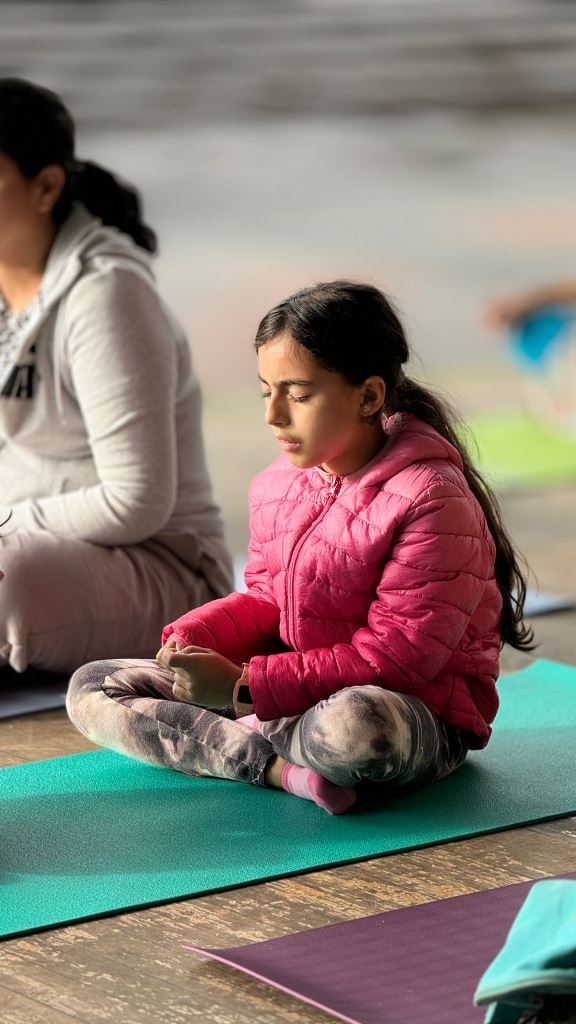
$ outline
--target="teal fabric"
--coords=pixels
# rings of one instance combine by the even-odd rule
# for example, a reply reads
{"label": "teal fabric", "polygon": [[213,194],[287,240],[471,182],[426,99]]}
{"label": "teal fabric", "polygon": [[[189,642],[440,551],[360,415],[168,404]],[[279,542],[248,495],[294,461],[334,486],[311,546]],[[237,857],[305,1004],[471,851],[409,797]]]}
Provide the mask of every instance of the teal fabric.
{"label": "teal fabric", "polygon": [[354,812],[334,818],[312,804],[278,791],[218,780],[191,778],[102,751],[0,769],[0,935],[13,935],[117,911],[182,898],[511,827],[576,812],[576,668],[541,660],[498,683],[502,702],[492,740],[484,751],[474,752],[454,775],[420,791],[374,800],[362,799]]}
{"label": "teal fabric", "polygon": [[478,1005],[492,1004],[484,1020],[493,1024],[516,1024],[525,1010],[541,1005],[540,994],[573,994],[576,1001],[576,881],[562,880],[546,880],[537,883],[532,887],[511,928],[503,948],[481,978],[473,1000]]}
{"label": "teal fabric", "polygon": [[559,346],[565,346],[569,343],[576,318],[576,309],[569,305],[554,305],[540,308],[512,325],[509,334],[509,349],[513,357],[526,370],[537,374],[547,367]]}

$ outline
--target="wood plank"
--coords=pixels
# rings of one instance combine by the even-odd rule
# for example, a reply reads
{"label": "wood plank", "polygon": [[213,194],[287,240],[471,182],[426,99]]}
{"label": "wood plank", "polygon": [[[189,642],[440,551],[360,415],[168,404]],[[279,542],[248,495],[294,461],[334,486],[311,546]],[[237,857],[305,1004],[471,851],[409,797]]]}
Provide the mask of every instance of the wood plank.
{"label": "wood plank", "polygon": [[0,750],[0,767],[5,767],[29,762],[31,758],[27,757],[17,756],[18,755],[4,753]]}
{"label": "wood plank", "polygon": [[0,1021],[4,1024],[59,1024],[74,1024],[81,1021],[80,1017],[73,1016],[66,1012],[58,1012],[58,1017],[54,1015],[52,1008],[48,1007],[25,994],[20,994],[10,989],[4,989],[0,984]]}
{"label": "wood plank", "polygon": [[64,708],[0,720],[0,767],[14,762],[11,758],[16,758],[22,761],[31,761],[60,756],[98,748],[81,735],[68,718]]}

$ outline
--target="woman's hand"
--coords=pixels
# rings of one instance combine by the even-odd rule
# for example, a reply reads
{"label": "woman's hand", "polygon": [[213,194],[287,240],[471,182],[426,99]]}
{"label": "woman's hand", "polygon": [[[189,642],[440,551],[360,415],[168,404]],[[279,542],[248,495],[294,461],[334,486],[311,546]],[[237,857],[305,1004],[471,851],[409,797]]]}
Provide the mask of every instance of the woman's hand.
{"label": "woman's hand", "polygon": [[231,703],[235,683],[242,675],[242,667],[236,665],[221,655],[207,648],[192,646],[178,647],[176,641],[170,638],[155,656],[158,663],[174,672],[173,696],[178,700],[203,706],[222,707]]}

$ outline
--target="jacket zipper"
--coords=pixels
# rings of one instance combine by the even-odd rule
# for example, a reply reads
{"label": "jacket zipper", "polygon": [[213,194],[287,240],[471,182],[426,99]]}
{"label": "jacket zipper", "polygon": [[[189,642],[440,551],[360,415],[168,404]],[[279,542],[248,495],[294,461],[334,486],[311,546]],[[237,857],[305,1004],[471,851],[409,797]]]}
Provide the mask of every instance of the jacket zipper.
{"label": "jacket zipper", "polygon": [[296,602],[294,594],[294,582],[296,561],[303,545],[307,538],[325,516],[336,499],[342,484],[342,477],[334,476],[323,500],[323,508],[321,512],[299,539],[294,547],[288,574],[287,589],[287,607],[289,611],[289,618],[287,624],[287,633],[290,646],[296,650]]}

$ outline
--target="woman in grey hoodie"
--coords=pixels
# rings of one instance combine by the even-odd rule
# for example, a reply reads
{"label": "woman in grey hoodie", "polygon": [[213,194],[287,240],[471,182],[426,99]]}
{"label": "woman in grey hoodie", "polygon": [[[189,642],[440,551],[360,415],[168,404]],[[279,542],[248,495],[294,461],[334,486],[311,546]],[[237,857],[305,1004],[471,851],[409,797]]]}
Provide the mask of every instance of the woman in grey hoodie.
{"label": "woman in grey hoodie", "polygon": [[157,245],[154,233],[142,222],[138,194],[96,165],[75,160],[74,123],[56,94],[20,79],[0,79],[0,523],[0,565],[6,576],[0,584],[0,662],[20,672],[30,666],[65,673],[90,660],[117,656],[150,657],[158,649],[162,625],[191,607],[228,593],[232,579],[219,510],[213,499],[205,461],[200,419],[200,394],[186,338],[157,293],[150,261]]}

